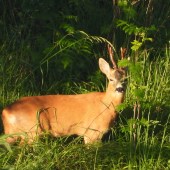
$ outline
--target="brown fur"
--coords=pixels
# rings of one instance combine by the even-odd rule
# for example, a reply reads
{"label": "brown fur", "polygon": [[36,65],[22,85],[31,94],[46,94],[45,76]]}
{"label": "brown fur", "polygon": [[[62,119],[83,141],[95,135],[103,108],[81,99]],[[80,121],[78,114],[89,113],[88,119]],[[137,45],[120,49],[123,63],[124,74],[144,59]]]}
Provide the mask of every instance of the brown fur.
{"label": "brown fur", "polygon": [[[106,92],[99,92],[86,94],[70,95],[50,95],[29,97],[25,97],[11,104],[4,109],[1,116],[3,121],[4,131],[5,134],[10,134],[18,132],[25,132],[29,135],[29,140],[32,141],[36,135],[36,127],[38,135],[48,130],[53,136],[62,136],[75,134],[80,136],[84,136],[85,143],[95,142],[100,140],[103,134],[108,131],[109,128],[113,126],[117,113],[115,109],[116,105],[123,103],[124,93],[116,93],[116,89],[119,85],[125,88],[125,84],[123,80],[126,76],[126,72],[123,68],[115,69],[111,69],[108,63],[103,59],[99,59],[99,65],[102,72],[105,73],[109,80],[108,88],[107,88]],[[7,138],[7,142],[12,145],[19,137],[23,139],[26,137],[17,135],[15,135],[14,138]]]}

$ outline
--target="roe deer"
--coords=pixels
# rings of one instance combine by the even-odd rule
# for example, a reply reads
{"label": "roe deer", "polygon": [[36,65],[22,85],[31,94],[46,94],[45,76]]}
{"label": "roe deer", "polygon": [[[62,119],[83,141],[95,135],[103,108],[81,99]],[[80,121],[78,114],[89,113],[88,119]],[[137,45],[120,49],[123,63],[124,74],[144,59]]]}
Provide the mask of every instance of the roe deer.
{"label": "roe deer", "polygon": [[[109,52],[114,68],[113,70],[106,61],[102,58],[99,59],[99,65],[100,69],[107,77],[109,81],[108,86],[106,92],[95,92],[86,94],[70,95],[49,95],[28,97],[24,97],[18,100],[6,107],[3,111],[1,116],[3,121],[4,131],[5,134],[10,134],[20,132],[24,132],[28,134],[30,143],[36,135],[40,135],[46,131],[55,137],[60,136],[72,135],[75,134],[79,136],[83,136],[85,144],[101,140],[103,134],[107,132],[109,128],[113,126],[117,114],[118,114],[115,108],[117,105],[123,102],[126,86],[126,68],[118,68],[113,58],[110,45],[108,45]],[[14,135],[13,139],[9,137],[5,140],[12,146],[18,138],[25,139],[25,136],[19,135]],[[121,59],[123,59],[123,55],[124,51],[120,51],[122,52]],[[38,115],[38,122],[37,119],[37,112],[39,112]]]}

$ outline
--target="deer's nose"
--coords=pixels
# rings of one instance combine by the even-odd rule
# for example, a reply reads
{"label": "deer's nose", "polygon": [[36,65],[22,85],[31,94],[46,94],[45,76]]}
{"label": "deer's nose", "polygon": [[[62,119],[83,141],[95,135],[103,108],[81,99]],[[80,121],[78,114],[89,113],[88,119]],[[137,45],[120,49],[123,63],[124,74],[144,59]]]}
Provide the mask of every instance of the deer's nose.
{"label": "deer's nose", "polygon": [[119,87],[117,88],[116,89],[116,93],[123,93],[124,92],[124,88],[123,87]]}

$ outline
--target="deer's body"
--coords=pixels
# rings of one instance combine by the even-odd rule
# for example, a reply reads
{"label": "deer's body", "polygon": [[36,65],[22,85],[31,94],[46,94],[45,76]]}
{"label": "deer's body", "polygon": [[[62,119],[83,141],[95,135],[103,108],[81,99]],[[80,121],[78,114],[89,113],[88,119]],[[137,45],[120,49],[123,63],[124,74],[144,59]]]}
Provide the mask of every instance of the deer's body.
{"label": "deer's body", "polygon": [[[117,113],[115,107],[119,104],[123,102],[125,87],[124,79],[126,75],[125,70],[121,68],[119,69],[111,69],[108,63],[104,59],[100,59],[99,64],[101,71],[106,74],[109,80],[108,88],[106,92],[99,92],[86,94],[72,95],[48,95],[44,96],[24,97],[19,100],[8,106],[3,110],[2,117],[4,128],[5,134],[10,134],[18,132],[26,132],[28,135],[31,142],[37,134],[41,134],[46,131],[50,132],[54,136],[63,136],[75,134],[80,136],[84,136],[85,143],[88,143],[100,140],[103,134],[108,131],[109,128],[113,126]],[[14,136],[14,138],[7,138],[7,142],[8,142],[12,145],[18,137],[24,138],[24,136],[18,136]]]}

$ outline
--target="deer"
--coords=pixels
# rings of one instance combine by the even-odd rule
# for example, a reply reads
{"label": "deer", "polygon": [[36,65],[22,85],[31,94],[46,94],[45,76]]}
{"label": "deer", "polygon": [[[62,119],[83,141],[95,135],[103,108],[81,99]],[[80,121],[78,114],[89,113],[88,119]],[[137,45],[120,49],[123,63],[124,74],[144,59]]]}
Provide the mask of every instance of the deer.
{"label": "deer", "polygon": [[[2,112],[1,116],[3,124],[4,130],[4,134],[15,134],[12,138],[7,136],[6,141],[12,146],[16,141],[20,139],[20,142],[26,140],[26,138],[22,133],[26,133],[28,137],[28,142],[33,142],[36,136],[42,135],[46,132],[55,137],[59,137],[73,135],[83,136],[85,144],[101,141],[102,136],[115,124],[115,120],[118,113],[116,110],[116,106],[123,102],[125,94],[127,83],[127,68],[118,67],[113,57],[112,49],[108,43],[108,49],[113,68],[111,68],[109,64],[103,58],[99,58],[99,67],[101,71],[105,74],[108,79],[108,84],[107,88],[105,92],[92,92],[87,94],[65,95],[52,95],[32,96],[24,97],[7,106]],[[124,59],[124,54],[125,50],[121,50],[121,60]]]}

